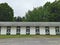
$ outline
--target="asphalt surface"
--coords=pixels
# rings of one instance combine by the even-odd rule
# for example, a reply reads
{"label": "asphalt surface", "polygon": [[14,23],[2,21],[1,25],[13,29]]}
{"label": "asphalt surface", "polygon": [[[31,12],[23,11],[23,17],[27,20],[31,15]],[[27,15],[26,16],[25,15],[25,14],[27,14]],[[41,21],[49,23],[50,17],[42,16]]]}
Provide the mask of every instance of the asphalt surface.
{"label": "asphalt surface", "polygon": [[0,39],[0,45],[60,45],[60,38],[44,38],[46,39],[40,38],[15,38],[11,39]]}

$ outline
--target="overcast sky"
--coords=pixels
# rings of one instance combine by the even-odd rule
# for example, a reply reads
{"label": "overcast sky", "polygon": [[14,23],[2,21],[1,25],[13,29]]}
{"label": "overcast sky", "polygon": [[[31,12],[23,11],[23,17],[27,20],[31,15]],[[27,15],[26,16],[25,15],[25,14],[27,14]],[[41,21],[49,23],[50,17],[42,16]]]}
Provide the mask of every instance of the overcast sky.
{"label": "overcast sky", "polygon": [[43,6],[47,1],[52,2],[55,0],[0,0],[0,4],[1,3],[7,2],[14,10],[14,16],[21,16],[21,17],[25,16],[25,13],[29,10],[31,10],[36,7]]}

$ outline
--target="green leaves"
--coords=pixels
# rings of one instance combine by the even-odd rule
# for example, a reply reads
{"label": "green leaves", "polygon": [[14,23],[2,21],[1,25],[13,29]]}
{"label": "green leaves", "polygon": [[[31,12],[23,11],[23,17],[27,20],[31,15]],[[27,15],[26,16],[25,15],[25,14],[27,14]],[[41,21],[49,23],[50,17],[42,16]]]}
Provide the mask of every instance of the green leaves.
{"label": "green leaves", "polygon": [[58,1],[54,1],[53,3],[48,2],[43,6],[42,6],[35,8],[31,11],[29,10],[24,17],[19,17],[21,16],[15,17],[14,18],[14,13],[12,8],[6,3],[1,3],[0,6],[0,21],[14,21],[12,20],[16,21],[20,21],[25,22],[23,21],[28,22],[60,22],[60,0],[56,0]]}
{"label": "green leaves", "polygon": [[26,14],[25,18],[27,19],[25,20],[32,22],[30,21],[35,22],[49,22],[49,21],[53,22],[58,21],[56,22],[60,21],[60,1],[54,1],[53,3],[47,2],[42,8],[41,6],[33,9],[32,11],[29,10]]}
{"label": "green leaves", "polygon": [[0,6],[0,21],[13,21],[14,18],[13,15],[14,17],[13,10],[7,3],[1,3]]}

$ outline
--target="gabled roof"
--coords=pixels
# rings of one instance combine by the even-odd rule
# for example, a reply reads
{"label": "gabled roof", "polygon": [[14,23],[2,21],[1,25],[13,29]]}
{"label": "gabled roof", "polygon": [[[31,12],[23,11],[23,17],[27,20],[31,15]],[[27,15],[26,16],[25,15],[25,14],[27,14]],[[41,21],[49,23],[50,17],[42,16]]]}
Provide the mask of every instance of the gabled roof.
{"label": "gabled roof", "polygon": [[0,26],[60,26],[60,22],[0,22]]}

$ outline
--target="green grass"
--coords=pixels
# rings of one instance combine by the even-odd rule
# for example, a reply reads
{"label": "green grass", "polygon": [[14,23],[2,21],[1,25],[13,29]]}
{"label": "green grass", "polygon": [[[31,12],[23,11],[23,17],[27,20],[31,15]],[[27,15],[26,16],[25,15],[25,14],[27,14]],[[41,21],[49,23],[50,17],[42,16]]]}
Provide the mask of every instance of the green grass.
{"label": "green grass", "polygon": [[3,38],[60,38],[60,35],[0,35],[0,39]]}

